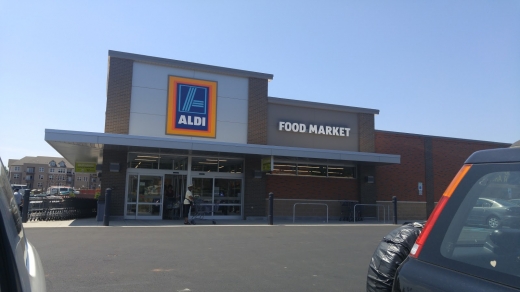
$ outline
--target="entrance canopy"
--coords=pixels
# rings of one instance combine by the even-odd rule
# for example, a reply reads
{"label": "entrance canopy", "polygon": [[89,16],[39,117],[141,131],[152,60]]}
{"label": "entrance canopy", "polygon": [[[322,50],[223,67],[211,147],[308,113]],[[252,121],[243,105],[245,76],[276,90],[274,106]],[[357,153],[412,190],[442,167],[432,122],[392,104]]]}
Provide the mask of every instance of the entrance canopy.
{"label": "entrance canopy", "polygon": [[248,154],[266,156],[279,156],[312,159],[318,159],[359,163],[364,164],[377,165],[400,164],[400,155],[347,151],[291,147],[251,144],[224,143],[204,140],[196,140],[173,138],[166,138],[105,133],[100,133],[45,129],[45,141],[50,145],[67,160],[73,164],[77,162],[94,162],[102,165],[103,149],[118,149],[126,151],[133,151],[165,153],[169,153],[173,150],[179,150],[189,154],[221,153],[231,155],[244,155]]}

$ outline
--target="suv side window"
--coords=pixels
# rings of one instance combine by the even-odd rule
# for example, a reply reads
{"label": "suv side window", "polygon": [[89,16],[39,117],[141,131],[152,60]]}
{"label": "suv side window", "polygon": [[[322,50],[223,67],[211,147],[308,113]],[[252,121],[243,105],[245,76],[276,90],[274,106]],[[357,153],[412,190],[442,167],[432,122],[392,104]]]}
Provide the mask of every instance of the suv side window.
{"label": "suv side window", "polygon": [[520,198],[520,163],[512,164],[489,164],[473,165],[452,195],[429,236],[433,240],[427,240],[419,259],[467,274],[494,281],[498,281],[520,289],[520,206],[514,203],[514,199]]}

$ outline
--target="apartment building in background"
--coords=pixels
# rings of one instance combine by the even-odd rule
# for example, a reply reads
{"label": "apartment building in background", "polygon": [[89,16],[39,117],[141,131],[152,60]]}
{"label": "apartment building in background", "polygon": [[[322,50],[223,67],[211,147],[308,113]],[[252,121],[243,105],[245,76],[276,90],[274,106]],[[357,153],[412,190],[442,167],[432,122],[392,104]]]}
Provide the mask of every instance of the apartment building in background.
{"label": "apartment building in background", "polygon": [[62,157],[33,156],[27,156],[21,159],[9,159],[8,163],[9,173],[9,179],[11,184],[26,184],[29,189],[35,189],[45,191],[51,186],[63,186],[72,187],[76,189],[94,189],[99,187],[100,181],[96,173],[75,173],[73,165]]}

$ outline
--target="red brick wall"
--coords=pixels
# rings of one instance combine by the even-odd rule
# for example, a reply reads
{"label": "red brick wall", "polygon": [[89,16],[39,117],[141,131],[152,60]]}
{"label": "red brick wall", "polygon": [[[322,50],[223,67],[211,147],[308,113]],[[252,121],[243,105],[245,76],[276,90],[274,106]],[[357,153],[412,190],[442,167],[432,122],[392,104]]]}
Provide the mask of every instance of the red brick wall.
{"label": "red brick wall", "polygon": [[467,158],[474,152],[480,150],[504,147],[508,147],[511,146],[507,144],[486,142],[450,139],[444,138],[434,138],[432,142],[433,146],[433,157],[434,179],[434,197],[436,202],[438,201],[453,178],[460,169]]}
{"label": "red brick wall", "polygon": [[353,179],[326,178],[322,177],[283,176],[274,175],[266,175],[266,193],[273,192],[275,199],[295,199],[332,200],[359,200],[358,193],[358,185],[357,180]]}
{"label": "red brick wall", "polygon": [[[474,152],[480,150],[504,147],[509,147],[509,144],[468,140],[451,138],[427,136],[393,132],[376,131],[375,140],[377,153],[401,155],[401,164],[376,167],[376,173],[377,201],[389,201],[395,195],[399,201],[413,201],[422,202],[426,201],[425,191],[426,187],[425,151],[424,147],[426,138],[430,138],[432,142],[433,172],[433,182],[434,200],[438,201],[447,187],[466,159]],[[423,182],[423,196],[418,196],[418,182]]]}
{"label": "red brick wall", "polygon": [[424,189],[425,177],[425,169],[424,142],[422,136],[412,135],[404,135],[400,133],[393,133],[376,131],[375,140],[375,153],[396,154],[401,156],[401,164],[376,167],[376,174],[375,178],[377,193],[377,201],[388,201],[392,199],[392,196],[396,196],[398,200],[409,201],[426,201],[424,192],[422,196],[418,196],[418,182],[422,182]]}

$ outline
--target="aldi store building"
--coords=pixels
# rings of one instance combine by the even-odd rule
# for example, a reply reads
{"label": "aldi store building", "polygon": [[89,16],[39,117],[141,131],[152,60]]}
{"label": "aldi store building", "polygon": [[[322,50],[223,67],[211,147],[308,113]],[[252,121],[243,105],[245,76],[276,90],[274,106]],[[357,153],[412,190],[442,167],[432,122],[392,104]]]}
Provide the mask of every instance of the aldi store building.
{"label": "aldi store building", "polygon": [[510,146],[508,144],[380,131],[374,129],[374,117],[379,110],[268,97],[268,84],[274,75],[113,51],[109,51],[109,63],[105,125],[105,133],[99,133],[46,129],[45,140],[70,162],[79,165],[96,165],[101,179],[101,191],[112,188],[111,215],[127,219],[176,219],[182,217],[180,205],[188,184],[193,184],[196,202],[206,219],[244,219],[267,218],[268,193],[274,193],[274,217],[292,218],[296,209],[298,217],[326,217],[327,211],[330,219],[342,218],[342,204],[347,201],[382,206],[385,211],[393,195],[398,197],[399,219],[425,219],[464,160],[475,150]]}

